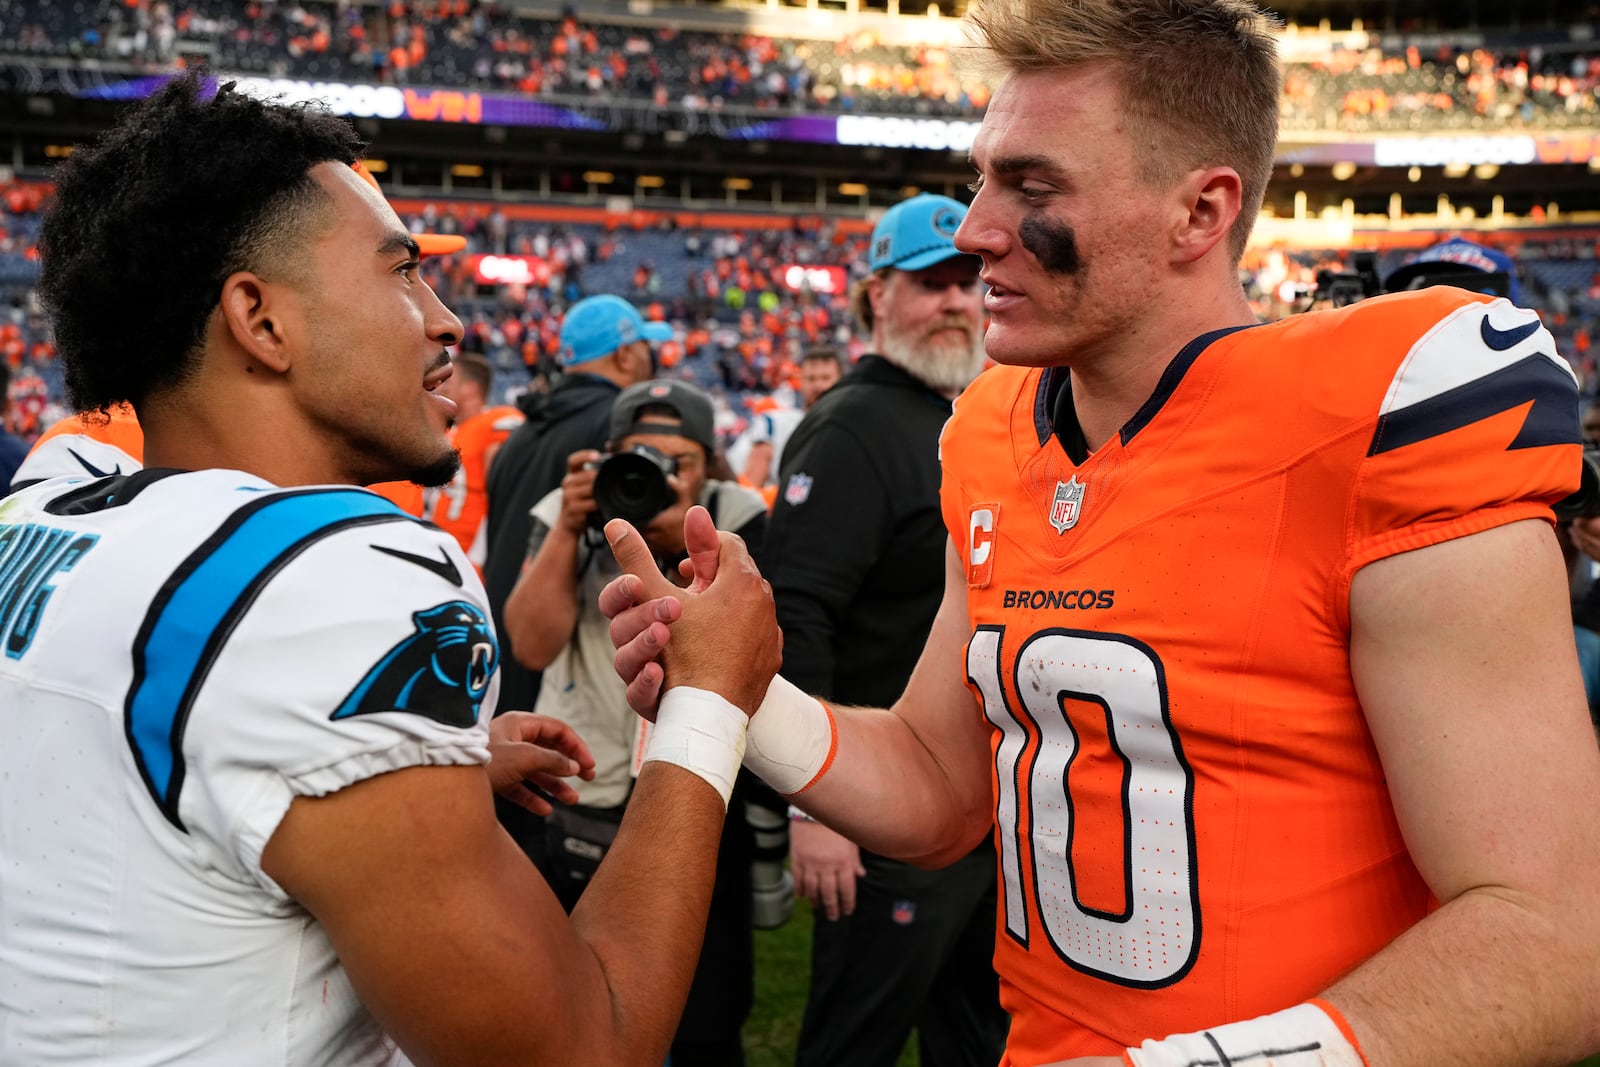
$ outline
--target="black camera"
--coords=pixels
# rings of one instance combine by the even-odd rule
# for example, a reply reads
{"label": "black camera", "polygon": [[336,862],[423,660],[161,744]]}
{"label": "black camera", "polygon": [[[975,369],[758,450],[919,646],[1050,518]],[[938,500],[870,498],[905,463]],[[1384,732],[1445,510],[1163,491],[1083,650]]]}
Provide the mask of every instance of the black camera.
{"label": "black camera", "polygon": [[1377,268],[1377,254],[1370,251],[1359,251],[1352,254],[1352,271],[1338,272],[1327,270],[1318,270],[1315,290],[1312,299],[1313,305],[1319,305],[1325,302],[1333,307],[1343,307],[1379,294],[1382,288]]}
{"label": "black camera", "polygon": [[1553,510],[1559,519],[1593,518],[1600,515],[1600,445],[1585,444],[1582,453],[1582,470],[1580,488],[1566,498],[1553,505]]}
{"label": "black camera", "polygon": [[640,528],[676,501],[677,493],[668,482],[668,476],[677,474],[677,461],[642,443],[622,452],[605,455],[589,466],[597,470],[593,491],[598,510],[596,526],[615,518],[621,518]]}

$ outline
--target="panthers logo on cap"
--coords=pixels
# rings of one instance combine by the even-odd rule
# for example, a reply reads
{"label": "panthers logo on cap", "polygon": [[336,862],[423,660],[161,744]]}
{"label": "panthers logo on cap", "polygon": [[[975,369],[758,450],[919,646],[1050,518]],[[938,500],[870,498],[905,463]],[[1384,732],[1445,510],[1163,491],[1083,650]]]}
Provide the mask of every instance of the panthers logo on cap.
{"label": "panthers logo on cap", "polygon": [[414,632],[390,649],[347,696],[330,718],[334,720],[391,711],[411,712],[448,726],[464,728],[474,725],[498,663],[498,646],[489,622],[480,608],[463,601],[452,601],[413,614]]}
{"label": "panthers logo on cap", "polygon": [[931,221],[931,225],[936,232],[945,236],[953,236],[959,228],[962,218],[956,210],[947,207],[941,209],[935,213]]}

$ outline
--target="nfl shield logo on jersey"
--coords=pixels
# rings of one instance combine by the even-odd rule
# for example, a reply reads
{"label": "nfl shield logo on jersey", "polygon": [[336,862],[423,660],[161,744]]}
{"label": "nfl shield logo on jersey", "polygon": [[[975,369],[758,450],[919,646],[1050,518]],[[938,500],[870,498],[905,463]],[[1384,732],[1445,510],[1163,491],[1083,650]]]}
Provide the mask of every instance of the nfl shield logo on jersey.
{"label": "nfl shield logo on jersey", "polygon": [[1049,519],[1050,524],[1060,535],[1075,526],[1080,516],[1086,484],[1080,483],[1075,475],[1066,483],[1057,482]]}
{"label": "nfl shield logo on jersey", "polygon": [[784,499],[791,506],[799,506],[807,500],[813,484],[813,478],[803,473],[795,473],[789,478],[784,491]]}

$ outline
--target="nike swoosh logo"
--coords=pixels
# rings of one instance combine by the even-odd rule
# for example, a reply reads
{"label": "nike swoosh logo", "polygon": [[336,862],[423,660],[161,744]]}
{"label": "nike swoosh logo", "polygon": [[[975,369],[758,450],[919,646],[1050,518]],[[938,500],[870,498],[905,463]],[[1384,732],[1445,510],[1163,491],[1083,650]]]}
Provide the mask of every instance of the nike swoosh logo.
{"label": "nike swoosh logo", "polygon": [[69,447],[68,451],[89,474],[97,478],[121,475],[120,462],[110,471],[106,471],[95,466],[76,451]]}
{"label": "nike swoosh logo", "polygon": [[458,587],[463,585],[461,574],[444,549],[439,549],[440,558],[436,559],[431,557],[418,555],[402,550],[379,545],[371,545],[372,549],[419,566],[443,578]]}
{"label": "nike swoosh logo", "polygon": [[1492,326],[1486,316],[1481,322],[1480,330],[1482,339],[1486,346],[1495,351],[1507,351],[1537,332],[1542,327],[1538,321],[1530,322],[1510,330],[1501,330]]}

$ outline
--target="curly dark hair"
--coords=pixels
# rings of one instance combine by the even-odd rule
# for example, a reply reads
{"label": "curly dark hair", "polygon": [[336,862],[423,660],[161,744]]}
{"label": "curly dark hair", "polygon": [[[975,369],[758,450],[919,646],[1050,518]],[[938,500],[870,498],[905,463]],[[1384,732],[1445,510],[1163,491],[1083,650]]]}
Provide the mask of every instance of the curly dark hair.
{"label": "curly dark hair", "polygon": [[103,409],[125,399],[139,409],[149,395],[181,383],[195,368],[209,318],[219,302],[222,283],[237,270],[253,270],[265,276],[294,268],[293,245],[322,220],[328,200],[308,172],[322,161],[353,163],[365,145],[347,122],[316,109],[265,102],[237,92],[230,81],[210,96],[204,74],[189,71],[132,110],[92,145],[80,148],[57,170],[55,197],[44,218],[38,243],[41,257],[40,294],[53,319],[69,399],[81,410]]}

